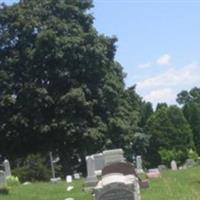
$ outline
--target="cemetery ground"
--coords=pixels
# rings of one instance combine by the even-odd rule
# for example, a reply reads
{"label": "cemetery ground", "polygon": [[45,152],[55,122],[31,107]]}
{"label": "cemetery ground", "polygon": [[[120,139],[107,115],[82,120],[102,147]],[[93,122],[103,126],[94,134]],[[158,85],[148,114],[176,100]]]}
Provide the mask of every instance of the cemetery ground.
{"label": "cemetery ground", "polygon": [[[170,170],[162,173],[162,177],[160,178],[150,180],[150,188],[141,190],[142,196],[142,200],[170,200],[168,199],[175,200],[200,200],[200,167],[194,167],[196,168],[185,169],[187,170],[172,171]],[[73,182],[74,189],[68,193],[66,190],[66,184],[64,181],[56,184],[54,183],[35,183],[28,185],[23,185],[12,187],[9,195],[1,195],[0,198],[2,200],[36,200],[34,199],[41,200],[64,200],[67,198],[74,198],[74,200],[92,200],[92,197],[90,193],[83,192],[83,188],[84,180],[83,179],[74,181]]]}

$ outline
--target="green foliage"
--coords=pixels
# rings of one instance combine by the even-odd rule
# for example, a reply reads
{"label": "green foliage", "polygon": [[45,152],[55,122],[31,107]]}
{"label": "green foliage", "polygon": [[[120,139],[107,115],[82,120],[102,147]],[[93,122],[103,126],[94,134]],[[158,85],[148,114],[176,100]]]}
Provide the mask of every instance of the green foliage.
{"label": "green foliage", "polygon": [[60,157],[64,173],[72,173],[74,165],[79,165],[78,160],[82,160],[81,166],[83,170],[85,156],[106,148],[121,147],[130,154],[132,149],[131,142],[136,129],[139,117],[138,106],[138,96],[133,88],[125,91],[124,78],[121,65],[114,60],[116,48],[116,37],[107,37],[98,33],[93,26],[93,18],[88,11],[92,6],[92,0],[70,0],[66,1],[46,0],[25,0],[12,6],[1,6],[0,11],[0,55],[1,59],[0,66],[0,115],[4,117],[0,118],[0,151],[13,157],[20,157],[37,152],[57,151]]}
{"label": "green foliage", "polygon": [[188,151],[188,158],[193,160],[196,161],[197,160],[199,156],[198,156],[197,152],[191,149]]}
{"label": "green foliage", "polygon": [[159,154],[161,158],[161,163],[162,163],[168,166],[169,168],[170,166],[170,164],[172,160],[176,160],[178,165],[183,164],[186,159],[187,159],[187,155],[185,151],[183,150],[178,149],[180,150],[172,149],[173,150],[162,149],[162,148],[159,150]]}
{"label": "green foliage", "polygon": [[16,186],[20,184],[19,179],[17,176],[10,176],[6,177],[6,182],[8,186]]}
{"label": "green foliage", "polygon": [[31,154],[26,158],[21,160],[20,165],[20,166],[13,170],[13,173],[16,174],[21,182],[29,181],[33,182],[34,181],[48,181],[50,178],[51,177],[50,166],[48,166],[46,161],[41,155],[37,154],[38,155]]}
{"label": "green foliage", "polygon": [[161,163],[162,159],[168,165],[171,158],[175,159],[179,163],[183,163],[187,157],[188,149],[194,148],[192,133],[191,129],[180,108],[176,106],[165,107],[165,106],[158,109],[149,119],[147,123],[146,130],[147,134],[151,137],[150,140],[150,146],[148,152],[149,157],[149,161],[151,165],[156,166]]}
{"label": "green foliage", "polygon": [[194,88],[189,91],[190,92],[184,91],[182,91],[182,92],[178,94],[177,102],[180,104],[183,104],[183,112],[192,129],[195,146],[198,154],[200,154],[200,122],[199,124],[200,118],[200,88]]}

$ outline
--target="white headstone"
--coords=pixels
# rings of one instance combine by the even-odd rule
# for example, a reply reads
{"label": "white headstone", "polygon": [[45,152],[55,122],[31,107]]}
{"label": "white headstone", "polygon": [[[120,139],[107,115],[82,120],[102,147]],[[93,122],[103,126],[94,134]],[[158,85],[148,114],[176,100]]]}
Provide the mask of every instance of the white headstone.
{"label": "white headstone", "polygon": [[8,160],[4,160],[3,165],[4,165],[5,173],[6,178],[7,177],[11,176],[11,171],[10,164]]}
{"label": "white headstone", "polygon": [[66,182],[68,183],[72,183],[72,176],[71,175],[67,175],[66,178]]}
{"label": "white headstone", "polygon": [[80,180],[80,174],[79,173],[75,173],[74,175],[74,179],[78,180],[79,178]]}
{"label": "white headstone", "polygon": [[171,169],[173,170],[177,170],[178,168],[177,169],[177,164],[175,160],[172,160],[171,163]]}

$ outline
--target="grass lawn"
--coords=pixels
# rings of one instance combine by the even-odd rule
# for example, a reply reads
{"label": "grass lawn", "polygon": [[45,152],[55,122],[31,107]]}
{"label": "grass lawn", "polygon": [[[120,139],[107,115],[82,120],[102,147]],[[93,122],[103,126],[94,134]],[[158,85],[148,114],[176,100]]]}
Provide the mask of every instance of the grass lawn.
{"label": "grass lawn", "polygon": [[[168,171],[162,174],[162,178],[155,179],[150,181],[150,187],[141,191],[142,195],[142,200],[200,200],[200,167],[196,168],[174,172],[175,171]],[[72,197],[76,200],[92,200],[91,194],[83,192],[82,189],[83,180],[79,181],[74,181],[73,184],[75,189],[70,192],[66,192],[66,183],[62,182],[57,184],[45,183],[36,183],[29,185],[23,185],[12,187],[9,195],[0,195],[0,200],[63,200],[66,198]]]}

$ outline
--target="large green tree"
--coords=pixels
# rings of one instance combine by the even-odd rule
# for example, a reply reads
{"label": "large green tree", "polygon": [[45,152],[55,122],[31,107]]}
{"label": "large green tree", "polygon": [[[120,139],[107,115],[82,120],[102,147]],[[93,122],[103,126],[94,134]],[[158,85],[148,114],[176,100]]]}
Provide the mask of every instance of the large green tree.
{"label": "large green tree", "polygon": [[172,159],[176,159],[179,163],[183,162],[186,158],[189,150],[194,148],[192,133],[191,129],[180,108],[176,106],[163,106],[158,109],[154,114],[152,114],[148,121],[146,126],[146,130],[147,134],[151,137],[150,140],[150,147],[148,152],[150,164],[154,166],[154,167],[164,161],[167,165]]}
{"label": "large green tree", "polygon": [[200,154],[200,88],[195,87],[189,91],[182,91],[182,92],[178,94],[177,100],[179,104],[183,105],[183,112],[191,127],[193,132],[193,137],[197,152]]}
{"label": "large green tree", "polygon": [[0,13],[0,126],[0,151],[11,156],[23,156],[29,153],[38,152],[46,152],[50,150],[57,150],[60,156],[62,165],[64,170],[70,173],[77,160],[84,160],[85,155],[107,148],[116,147],[123,147],[130,142],[137,126],[138,116],[134,106],[129,105],[130,96],[125,89],[122,68],[114,59],[116,38],[107,37],[98,33],[93,26],[93,18],[88,11],[92,6],[92,2],[88,0],[24,0],[12,6],[0,6]]}

